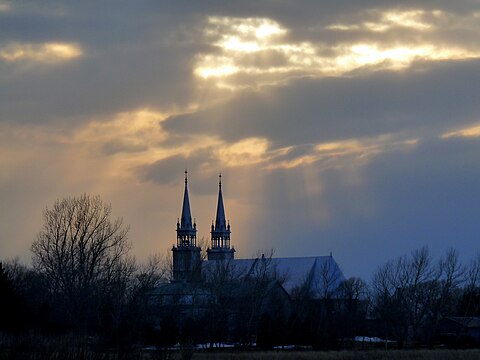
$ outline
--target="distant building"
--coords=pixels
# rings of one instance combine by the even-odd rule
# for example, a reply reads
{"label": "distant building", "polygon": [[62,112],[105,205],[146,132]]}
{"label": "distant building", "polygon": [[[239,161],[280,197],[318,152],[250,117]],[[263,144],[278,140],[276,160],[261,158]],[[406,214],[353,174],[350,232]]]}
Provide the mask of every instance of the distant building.
{"label": "distant building", "polygon": [[223,199],[221,175],[219,175],[219,187],[216,218],[211,227],[211,243],[207,251],[207,261],[202,261],[200,256],[201,250],[196,244],[196,235],[197,229],[195,221],[192,222],[189,197],[187,172],[185,170],[185,185],[181,219],[177,223],[177,244],[173,248],[173,282],[193,282],[204,281],[206,275],[214,269],[218,261],[228,262],[233,269],[239,274],[250,276],[257,270],[261,261],[269,261],[268,272],[280,281],[289,295],[293,291],[302,289],[314,297],[327,297],[345,279],[343,274],[332,255],[326,256],[293,257],[264,259],[234,259],[235,250],[231,243],[231,225],[226,219]]}
{"label": "distant building", "polygon": [[337,263],[332,256],[319,256],[278,258],[262,256],[254,259],[235,259],[235,250],[231,243],[231,224],[226,220],[222,189],[222,179],[220,174],[216,217],[211,226],[211,241],[206,260],[201,259],[201,249],[197,244],[197,225],[191,214],[187,174],[185,170],[185,184],[181,218],[177,220],[176,234],[176,245],[172,247],[173,263],[172,281],[159,286],[151,292],[149,302],[152,307],[152,314],[158,315],[157,328],[163,329],[172,322],[164,319],[175,319],[177,329],[182,329],[183,333],[196,333],[191,329],[205,327],[204,335],[209,334],[210,338],[196,341],[211,341],[216,333],[220,337],[238,340],[255,338],[257,332],[271,333],[270,328],[284,328],[294,312],[292,298],[330,299],[335,297],[335,291],[345,278]]}
{"label": "distant building", "polygon": [[436,334],[438,339],[449,345],[460,346],[465,345],[480,344],[480,317],[445,317],[439,321]]}

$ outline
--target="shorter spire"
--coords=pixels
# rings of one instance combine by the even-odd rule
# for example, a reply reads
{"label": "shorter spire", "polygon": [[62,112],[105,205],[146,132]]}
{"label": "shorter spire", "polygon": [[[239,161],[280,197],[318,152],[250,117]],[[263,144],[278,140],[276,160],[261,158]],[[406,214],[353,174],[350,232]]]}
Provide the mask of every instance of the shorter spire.
{"label": "shorter spire", "polygon": [[188,176],[187,178],[188,172],[186,168],[185,171],[185,182],[184,197],[182,210],[181,223],[181,228],[184,229],[191,229],[192,227],[192,218],[191,214],[189,198],[188,191]]}
{"label": "shorter spire", "polygon": [[215,221],[212,221],[211,230],[211,248],[207,250],[209,260],[228,260],[233,259],[235,250],[231,247],[230,238],[230,224],[226,222],[225,210],[223,201],[222,186],[222,174],[219,172],[218,191],[218,198],[216,216]]}
{"label": "shorter spire", "polygon": [[220,172],[219,174],[219,190],[218,197],[217,210],[215,224],[215,230],[218,231],[225,231],[226,229],[225,211],[224,208],[222,192],[222,176]]}

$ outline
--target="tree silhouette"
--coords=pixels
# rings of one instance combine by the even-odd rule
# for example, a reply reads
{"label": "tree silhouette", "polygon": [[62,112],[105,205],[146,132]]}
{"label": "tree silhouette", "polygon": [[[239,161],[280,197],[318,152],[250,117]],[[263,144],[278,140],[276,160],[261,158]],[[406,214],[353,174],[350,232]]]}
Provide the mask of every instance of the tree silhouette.
{"label": "tree silhouette", "polygon": [[98,314],[101,308],[103,299],[110,293],[117,293],[134,270],[132,262],[128,257],[130,245],[127,239],[128,227],[124,227],[122,218],[111,220],[111,206],[103,203],[99,196],[90,196],[85,194],[77,198],[67,198],[56,201],[52,208],[47,208],[43,213],[44,224],[31,248],[33,255],[33,263],[35,268],[47,277],[51,295],[57,300],[56,306],[62,308],[78,329],[86,330],[88,325],[99,318]]}

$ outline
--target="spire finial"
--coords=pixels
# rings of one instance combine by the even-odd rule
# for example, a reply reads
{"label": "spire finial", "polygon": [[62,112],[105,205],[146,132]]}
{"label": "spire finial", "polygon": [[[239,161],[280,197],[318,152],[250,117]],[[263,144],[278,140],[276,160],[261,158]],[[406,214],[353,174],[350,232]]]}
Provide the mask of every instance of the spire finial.
{"label": "spire finial", "polygon": [[188,176],[187,178],[188,172],[186,168],[184,174],[185,172],[185,184],[187,184],[188,180]]}
{"label": "spire finial", "polygon": [[220,171],[219,176],[219,187],[223,186],[222,185],[222,175]]}

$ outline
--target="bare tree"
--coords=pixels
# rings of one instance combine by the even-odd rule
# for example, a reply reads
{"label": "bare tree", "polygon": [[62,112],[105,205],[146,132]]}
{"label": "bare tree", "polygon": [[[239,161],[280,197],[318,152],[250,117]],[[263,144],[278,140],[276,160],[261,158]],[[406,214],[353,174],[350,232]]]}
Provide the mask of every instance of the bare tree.
{"label": "bare tree", "polygon": [[134,285],[136,290],[142,292],[148,291],[170,280],[171,269],[168,255],[156,253],[149,256],[146,262],[137,266]]}
{"label": "bare tree", "polygon": [[466,287],[469,288],[476,288],[480,287],[480,253],[477,253],[476,256],[471,262],[469,266],[466,270]]}
{"label": "bare tree", "polygon": [[340,299],[349,300],[367,300],[369,295],[368,293],[368,289],[367,285],[363,279],[356,277],[352,277],[345,280],[340,283],[337,290],[338,296]]}
{"label": "bare tree", "polygon": [[[392,334],[401,344],[407,340],[417,342],[432,342],[439,319],[454,313],[457,306],[462,284],[464,283],[466,270],[459,260],[458,253],[453,249],[449,249],[438,262],[434,264],[427,248],[423,247],[412,252],[410,257],[404,256],[389,262],[378,269],[374,275],[372,282],[375,303],[374,310],[377,316],[385,322],[385,335]],[[475,271],[473,266],[470,271],[475,278]]]}
{"label": "bare tree", "polygon": [[320,267],[320,271],[319,276],[317,280],[317,287],[320,291],[319,298],[327,299],[331,298],[337,289],[340,280],[341,274],[333,261],[332,262],[330,257],[327,261],[323,261]]}
{"label": "bare tree", "polygon": [[32,259],[35,268],[45,275],[49,281],[49,289],[54,296],[61,299],[67,313],[78,326],[85,326],[89,317],[96,315],[102,296],[117,291],[122,288],[122,284],[133,272],[134,268],[132,259],[127,258],[130,245],[127,239],[128,227],[124,225],[121,217],[111,221],[111,206],[103,202],[99,196],[90,196],[85,194],[77,198],[71,197],[56,201],[52,208],[46,208],[43,215],[44,223],[43,228],[39,233],[31,248],[33,255]]}
{"label": "bare tree", "polygon": [[463,316],[480,316],[480,253],[477,253],[474,259],[473,258],[469,265],[465,270],[465,285],[458,306],[458,315]]}
{"label": "bare tree", "polygon": [[352,277],[345,280],[340,283],[337,290],[338,304],[340,305],[336,315],[334,324],[339,331],[341,338],[340,342],[343,342],[347,338],[352,338],[363,333],[364,335],[366,328],[366,318],[370,303],[369,289],[366,283],[363,279],[356,277]]}
{"label": "bare tree", "polygon": [[426,246],[412,252],[410,257],[402,256],[381,266],[374,274],[372,281],[372,285],[375,301],[373,311],[384,323],[385,336],[393,335],[399,342],[400,346],[407,340],[417,338],[419,329],[423,326],[430,312],[430,303],[432,284],[435,279],[435,272],[432,266],[432,259]]}

